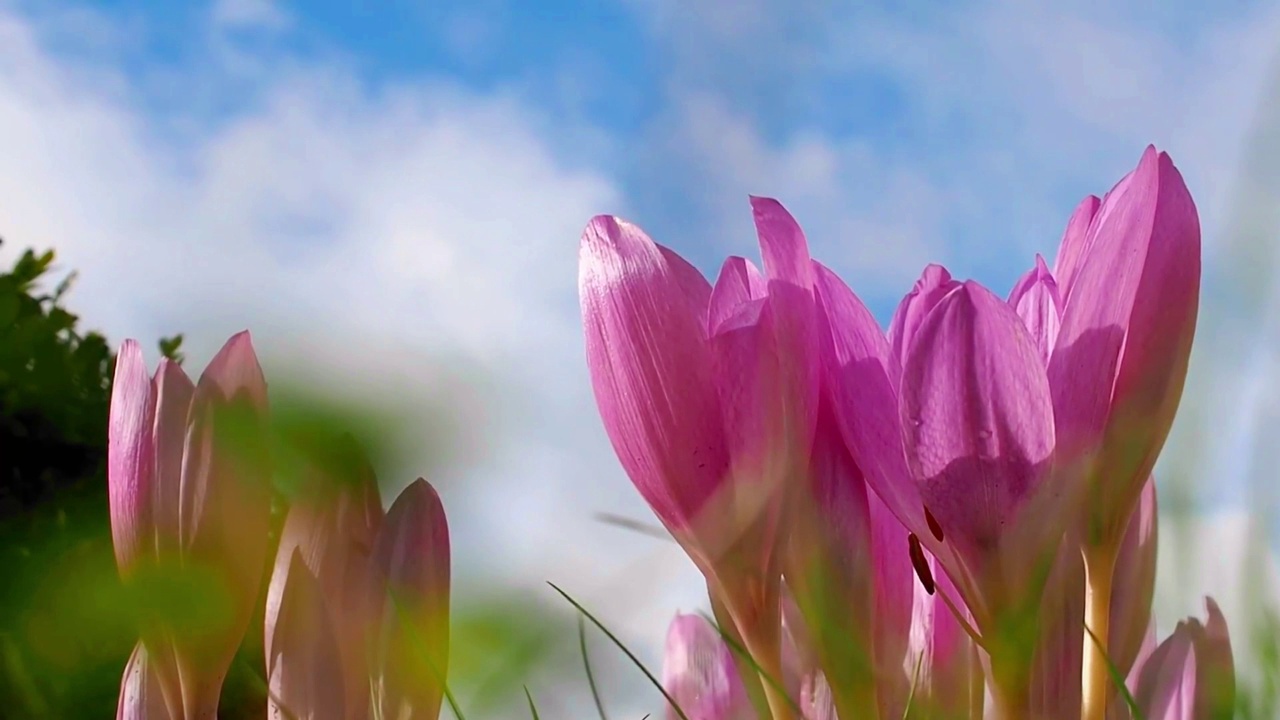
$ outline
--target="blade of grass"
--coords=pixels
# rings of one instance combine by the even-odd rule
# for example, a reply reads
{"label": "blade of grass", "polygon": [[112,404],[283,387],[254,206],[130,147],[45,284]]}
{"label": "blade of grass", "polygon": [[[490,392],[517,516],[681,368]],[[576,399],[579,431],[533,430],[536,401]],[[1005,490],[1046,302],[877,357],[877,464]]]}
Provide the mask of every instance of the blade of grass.
{"label": "blade of grass", "polygon": [[607,718],[590,663],[585,636],[585,621],[580,614],[578,620],[578,629],[580,650],[583,660],[586,675],[595,705],[597,709],[600,720],[607,720]]}
{"label": "blade of grass", "polygon": [[1087,625],[1082,623],[1088,636],[1100,650],[1105,664],[1113,683],[1119,690],[1129,709],[1134,720],[1146,720],[1138,707],[1135,700],[1127,687],[1123,678],[1106,653],[1097,637]]}
{"label": "blade of grass", "polygon": [[527,685],[523,687],[529,706],[533,720],[540,720],[539,714],[533,699]]}
{"label": "blade of grass", "polygon": [[550,586],[589,620],[617,646],[642,672],[646,677],[660,692],[677,714],[680,720],[690,720],[683,710],[657,679],[629,649],[614,634],[579,603],[563,590],[553,583],[547,582]]}
{"label": "blade of grass", "polygon": [[653,525],[610,513],[595,513],[595,518],[601,522],[637,532],[657,539],[675,542],[674,538],[662,527]]}
{"label": "blade of grass", "polygon": [[925,653],[921,653],[918,657],[913,673],[912,680],[906,704],[902,716],[902,720],[906,720],[909,716],[914,701],[914,697],[918,683]]}

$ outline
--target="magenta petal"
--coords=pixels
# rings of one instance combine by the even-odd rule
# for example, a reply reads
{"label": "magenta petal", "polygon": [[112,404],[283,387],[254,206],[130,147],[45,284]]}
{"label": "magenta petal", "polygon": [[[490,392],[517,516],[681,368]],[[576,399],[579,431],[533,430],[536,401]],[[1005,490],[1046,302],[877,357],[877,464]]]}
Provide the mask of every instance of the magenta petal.
{"label": "magenta petal", "polygon": [[152,551],[150,543],[154,531],[152,501],[155,490],[153,419],[155,415],[155,395],[140,347],[135,340],[126,340],[118,352],[109,412],[108,465],[109,504],[114,548],[118,567],[123,577],[131,575],[141,555],[149,555]]}
{"label": "magenta petal", "polygon": [[899,367],[903,361],[912,337],[926,316],[941,299],[960,286],[960,282],[954,280],[944,266],[930,263],[925,269],[911,291],[903,299],[895,311],[889,326],[888,339],[892,349],[892,355]]}
{"label": "magenta petal", "polygon": [[800,698],[801,720],[838,720],[840,716],[834,703],[832,688],[822,673],[806,676],[803,683]]}
{"label": "magenta petal", "polygon": [[155,545],[162,555],[170,556],[177,552],[180,544],[179,521],[181,512],[182,464],[188,418],[195,389],[194,385],[179,365],[166,359],[161,360],[154,379],[156,394],[156,411],[154,421],[155,453],[155,481],[154,495]]}
{"label": "magenta petal", "polygon": [[1042,361],[1047,367],[1059,330],[1062,305],[1057,284],[1041,256],[1037,253],[1035,266],[1018,281],[1009,297],[1009,303],[1022,319],[1035,343]]}
{"label": "magenta petal", "polygon": [[[673,620],[668,631],[662,669],[662,686],[675,701],[689,720],[749,720],[754,717],[751,706],[734,664],[732,652],[714,627],[701,616],[678,614]],[[678,717],[674,709],[668,708],[667,717],[673,720]]]}
{"label": "magenta petal", "polygon": [[420,478],[403,490],[389,509],[376,542],[374,556],[384,578],[387,595],[381,619],[382,626],[374,666],[378,679],[375,683],[375,703],[384,717],[398,717],[407,710],[433,719],[439,714],[448,667],[450,586],[450,550],[447,520],[438,495],[429,483]]}
{"label": "magenta petal", "polygon": [[711,294],[707,328],[709,336],[717,334],[725,323],[742,313],[743,308],[752,305],[752,301],[762,302],[767,293],[766,280],[749,260],[739,257],[729,257],[723,265]]}
{"label": "magenta petal", "polygon": [[1057,280],[1062,302],[1067,301],[1077,273],[1088,251],[1087,245],[1090,239],[1088,231],[1101,203],[1098,197],[1089,195],[1077,207],[1070,218],[1059,248],[1054,267],[1053,275]]}
{"label": "magenta petal", "polygon": [[286,578],[266,665],[270,690],[268,716],[294,717],[303,720],[339,719],[346,717],[343,670],[338,645],[331,622],[332,616],[326,605],[324,589],[307,568],[298,551],[294,550],[286,566]]}
{"label": "magenta petal", "polygon": [[[820,405],[818,429],[808,474],[809,486],[793,497],[794,514],[784,567],[785,579],[811,633],[810,642],[825,675],[836,685],[836,704],[843,715],[858,716],[875,714],[877,660],[874,644],[873,620],[876,616],[876,561],[867,491],[862,474],[845,445],[828,401]],[[904,530],[898,544],[906,547]]]}
{"label": "magenta petal", "polygon": [[750,201],[760,244],[765,271],[769,281],[771,294],[775,283],[785,283],[801,288],[812,288],[814,280],[806,238],[793,216],[776,200],[769,198],[751,197]]}
{"label": "magenta petal", "polygon": [[[958,594],[956,586],[935,558],[926,554],[926,560],[936,584],[936,592],[930,593],[918,583],[913,584],[912,614],[907,661],[908,683],[915,688],[912,702],[943,716],[952,716],[957,710],[973,708],[974,677],[982,672],[977,662],[972,641],[942,599],[943,595],[955,599]],[[966,622],[973,623],[973,618],[965,615]],[[892,716],[899,717],[903,714],[900,710]],[[958,608],[964,612],[963,605]]]}
{"label": "magenta petal", "polygon": [[705,338],[706,305],[694,305],[702,291],[685,263],[675,263],[636,226],[613,217],[599,216],[587,226],[581,241],[579,286],[588,362],[598,407],[614,449],[634,484],[662,521],[686,543],[689,539],[686,531],[697,518],[705,502],[724,483],[729,464],[711,355]]}
{"label": "magenta petal", "polygon": [[1088,251],[1075,278],[1064,312],[1060,333],[1049,368],[1061,452],[1079,465],[1092,492],[1092,542],[1116,540],[1164,443],[1181,396],[1197,316],[1200,273],[1200,231],[1196,209],[1183,180],[1168,156],[1149,147],[1135,171],[1105,198],[1089,231]]}
{"label": "magenta petal", "polygon": [[1052,406],[1043,366],[1021,321],[1005,303],[977,283],[968,282],[940,302],[915,334],[903,371],[902,414],[908,460],[921,488],[922,498],[946,534],[970,561],[980,564],[1000,547],[1006,526],[1012,526],[1024,504],[1035,494],[1052,455],[1054,434]]}

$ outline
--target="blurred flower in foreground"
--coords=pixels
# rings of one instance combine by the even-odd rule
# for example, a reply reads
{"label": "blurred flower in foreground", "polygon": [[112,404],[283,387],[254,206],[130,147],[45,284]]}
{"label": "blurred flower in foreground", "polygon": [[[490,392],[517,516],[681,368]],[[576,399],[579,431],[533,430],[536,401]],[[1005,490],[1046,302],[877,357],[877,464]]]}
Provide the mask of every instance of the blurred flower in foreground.
{"label": "blurred flower in foreground", "polygon": [[361,456],[345,467],[354,475],[329,474],[342,480],[302,495],[290,510],[269,593],[265,631],[271,707],[301,719],[342,718],[433,719],[439,715],[447,670],[450,566],[447,522],[437,495],[427,482],[420,478],[401,492],[384,519],[373,475]]}
{"label": "blurred flower in foreground", "polygon": [[258,593],[268,546],[270,487],[265,437],[266,385],[247,332],[232,337],[210,363],[194,386],[178,364],[162,359],[154,377],[149,377],[139,346],[131,340],[124,343],[118,355],[110,410],[109,441],[109,499],[114,546],[121,577],[137,594],[144,652],[138,652],[130,666],[147,665],[154,674],[173,720],[206,720],[215,718],[222,682],[248,625]]}
{"label": "blurred flower in foreground", "polygon": [[[701,616],[693,614],[677,614],[669,626],[662,668],[662,686],[681,708],[689,720],[753,720],[754,715],[745,689],[735,667],[732,651],[712,624]],[[673,707],[666,712],[669,720],[679,718]]]}
{"label": "blurred flower in foreground", "polygon": [[1130,682],[1138,708],[1146,720],[1228,720],[1233,716],[1235,704],[1235,675],[1230,640],[1225,621],[1216,603],[1210,598],[1206,598],[1208,619],[1203,623],[1193,617],[1180,622],[1170,637],[1158,646],[1135,671],[1136,679],[1131,676]]}

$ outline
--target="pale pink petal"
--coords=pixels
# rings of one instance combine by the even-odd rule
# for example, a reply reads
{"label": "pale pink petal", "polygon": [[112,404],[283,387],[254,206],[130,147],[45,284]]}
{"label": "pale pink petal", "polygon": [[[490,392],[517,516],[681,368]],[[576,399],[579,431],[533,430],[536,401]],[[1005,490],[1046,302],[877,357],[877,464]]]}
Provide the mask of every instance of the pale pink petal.
{"label": "pale pink petal", "polygon": [[160,681],[148,662],[146,649],[142,642],[138,642],[126,666],[121,687],[116,718],[120,720],[170,720],[171,716],[165,703]]}
{"label": "pale pink petal", "polygon": [[1057,284],[1041,256],[1037,253],[1035,266],[1018,281],[1010,295],[1008,302],[1022,319],[1035,343],[1043,363],[1047,365],[1058,335],[1062,308]]}
{"label": "pale pink petal", "polygon": [[140,558],[152,554],[150,542],[153,532],[154,439],[152,427],[155,410],[155,394],[140,347],[135,340],[126,340],[118,352],[110,402],[108,440],[108,494],[113,542],[117,564],[122,576],[131,576]]}
{"label": "pale pink petal", "polygon": [[1074,211],[1069,221],[1060,244],[1053,271],[1053,275],[1057,280],[1062,302],[1066,302],[1083,259],[1088,253],[1087,245],[1091,237],[1087,232],[1101,204],[1101,200],[1095,196],[1090,195],[1083,200]]}
{"label": "pale pink petal", "polygon": [[[677,704],[689,720],[754,720],[749,700],[734,663],[732,652],[714,627],[699,615],[678,614],[673,620],[668,631],[661,675],[662,686]],[[669,706],[665,715],[672,720],[680,716]]]}
{"label": "pale pink petal", "polygon": [[307,568],[296,549],[283,569],[286,578],[270,645],[272,649],[266,660],[270,693],[268,705],[269,718],[293,717],[299,720],[339,720],[346,717],[344,677],[340,653],[331,622],[332,616],[326,605],[324,589]]}
{"label": "pale pink petal", "polygon": [[189,415],[195,387],[180,366],[166,358],[161,360],[153,382],[157,393],[154,424],[156,481],[154,489],[155,521],[155,547],[162,555],[173,556],[178,552],[180,541],[179,526],[181,511],[182,465]]}

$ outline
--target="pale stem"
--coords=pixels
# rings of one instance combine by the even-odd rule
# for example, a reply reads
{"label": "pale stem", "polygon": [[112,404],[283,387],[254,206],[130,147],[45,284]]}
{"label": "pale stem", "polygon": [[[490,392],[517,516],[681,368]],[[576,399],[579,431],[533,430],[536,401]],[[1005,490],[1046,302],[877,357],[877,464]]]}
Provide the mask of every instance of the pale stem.
{"label": "pale stem", "polygon": [[1089,632],[1085,632],[1082,674],[1082,720],[1105,720],[1107,698],[1111,688],[1111,684],[1106,657],[1109,634],[1110,607],[1116,558],[1115,550],[1108,545],[1084,547],[1083,554],[1086,576],[1085,621]]}

